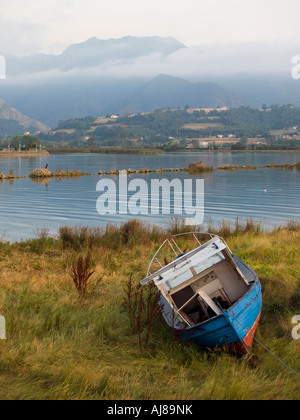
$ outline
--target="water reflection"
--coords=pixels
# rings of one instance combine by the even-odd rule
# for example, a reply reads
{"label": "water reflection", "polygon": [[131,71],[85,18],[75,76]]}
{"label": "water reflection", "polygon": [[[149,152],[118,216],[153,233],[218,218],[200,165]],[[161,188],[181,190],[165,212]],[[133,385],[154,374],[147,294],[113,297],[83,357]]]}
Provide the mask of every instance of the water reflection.
{"label": "water reflection", "polygon": [[[122,215],[108,216],[99,216],[96,210],[96,204],[99,194],[95,189],[100,178],[98,174],[99,170],[108,171],[115,168],[119,170],[131,168],[138,169],[145,167],[150,169],[182,167],[187,167],[191,162],[203,161],[205,165],[217,167],[224,164],[241,165],[293,164],[300,161],[300,154],[294,153],[196,153],[172,154],[156,156],[110,155],[55,155],[25,159],[0,159],[0,170],[7,174],[12,169],[17,176],[28,175],[38,167],[44,167],[48,162],[50,170],[54,171],[58,168],[75,168],[84,172],[92,172],[93,176],[76,178],[58,179],[46,178],[40,179],[0,180],[0,238],[6,229],[6,238],[11,240],[32,237],[35,229],[47,228],[54,235],[61,225],[79,225],[96,226],[121,222],[127,217]],[[256,222],[262,221],[266,227],[283,224],[288,220],[298,219],[300,214],[300,172],[269,169],[258,169],[254,171],[219,171],[203,174],[205,182],[205,224],[211,219],[216,223],[228,220],[234,223],[238,216],[241,223],[251,216]],[[150,185],[153,178],[184,179],[190,174],[180,173],[167,173],[159,174],[153,173],[148,175],[139,175]],[[140,218],[147,222],[164,225],[168,223],[170,216],[158,215],[157,217],[145,216]],[[130,175],[129,180],[133,180],[136,175]]]}
{"label": "water reflection", "polygon": [[33,183],[41,185],[42,184],[48,186],[50,182],[53,179],[50,177],[46,177],[44,178],[30,178]]}

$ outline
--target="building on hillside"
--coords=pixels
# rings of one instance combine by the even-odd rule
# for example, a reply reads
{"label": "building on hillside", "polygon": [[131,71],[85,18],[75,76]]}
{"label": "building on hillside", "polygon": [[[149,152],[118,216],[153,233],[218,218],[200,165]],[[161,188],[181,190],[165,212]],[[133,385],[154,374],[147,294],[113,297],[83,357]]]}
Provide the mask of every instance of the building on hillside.
{"label": "building on hillside", "polygon": [[208,148],[209,144],[209,142],[205,141],[199,141],[199,147],[202,148]]}

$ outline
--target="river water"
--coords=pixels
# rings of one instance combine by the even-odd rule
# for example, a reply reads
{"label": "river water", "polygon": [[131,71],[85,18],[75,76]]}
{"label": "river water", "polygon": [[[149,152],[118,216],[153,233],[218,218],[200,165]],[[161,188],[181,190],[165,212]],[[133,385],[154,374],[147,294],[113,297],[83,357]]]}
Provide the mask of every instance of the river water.
{"label": "river water", "polygon": [[[95,206],[100,193],[95,190],[99,179],[98,170],[107,171],[111,169],[140,169],[146,167],[150,169],[185,167],[190,163],[201,161],[215,168],[224,164],[244,165],[290,164],[300,162],[300,154],[293,153],[169,153],[162,155],[117,155],[83,154],[54,155],[29,158],[10,158],[0,159],[0,172],[8,173],[12,169],[17,176],[28,176],[35,168],[43,168],[48,164],[51,171],[77,169],[94,175],[70,179],[52,179],[48,182],[35,182],[29,178],[0,182],[0,238],[11,241],[33,237],[39,229],[49,229],[51,234],[55,234],[58,228],[65,225],[104,226],[108,223],[119,224],[133,216],[116,214],[99,215]],[[267,229],[284,224],[289,220],[298,220],[300,215],[300,171],[290,170],[259,169],[255,170],[223,171],[217,170],[203,175],[204,183],[204,227],[212,220],[216,224],[220,224],[223,220],[235,222],[237,216],[242,223],[249,217],[262,224]],[[157,174],[153,173],[148,175],[137,175],[130,177],[129,181],[136,178],[143,179],[150,186],[151,180],[165,178],[171,180],[175,178],[180,180],[191,179],[195,182],[200,177],[193,177],[186,173],[169,173]],[[149,210],[149,215],[135,216],[152,224],[167,225],[171,215],[154,215]]]}

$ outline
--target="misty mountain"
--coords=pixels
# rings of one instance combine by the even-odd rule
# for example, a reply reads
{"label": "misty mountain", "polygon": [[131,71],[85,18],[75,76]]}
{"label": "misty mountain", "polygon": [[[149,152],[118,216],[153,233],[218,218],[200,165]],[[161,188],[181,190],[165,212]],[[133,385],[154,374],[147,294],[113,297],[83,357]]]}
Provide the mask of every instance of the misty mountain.
{"label": "misty mountain", "polygon": [[139,79],[138,78],[121,80],[111,79],[99,79],[95,77],[85,80],[80,77],[73,77],[68,80],[59,81],[41,86],[19,86],[8,91],[2,89],[2,95],[18,106],[24,113],[28,114],[52,127],[56,127],[59,121],[74,118],[80,118],[89,115],[96,117],[102,116],[106,114],[148,112],[161,108],[168,108],[183,107],[187,104],[191,107],[209,107],[224,106],[233,107],[248,104],[236,95],[232,94],[215,83],[192,83],[183,79],[165,75],[160,75],[151,80]]}
{"label": "misty mountain", "polygon": [[1,96],[3,97],[23,112],[40,121],[44,122],[52,128],[56,127],[59,121],[74,118],[79,118],[91,115],[96,117],[110,114],[117,113],[123,109],[125,99],[142,83],[140,79],[125,80],[107,79],[92,77],[70,76],[67,80],[63,79],[57,79],[48,83],[32,85],[24,85],[12,86],[7,88],[4,86],[0,91]]}
{"label": "misty mountain", "polygon": [[150,55],[154,53],[166,56],[178,50],[186,47],[182,44],[173,38],[149,37],[131,37],[130,36],[119,39],[100,40],[96,38],[92,38],[82,43],[70,45],[61,55],[54,55],[38,54],[26,57],[7,57],[7,72],[12,76],[49,71],[54,70],[68,71],[72,69],[81,69],[95,67],[111,61],[117,60],[122,62]]}
{"label": "misty mountain", "polygon": [[293,104],[296,106],[300,106],[300,80],[294,80],[290,74],[267,74],[265,75],[235,75],[234,77],[216,78],[216,82],[221,84],[233,93],[248,100],[255,106],[260,107],[264,104],[269,105],[274,105]]}
{"label": "misty mountain", "polygon": [[[212,47],[207,46],[187,47],[173,38],[149,37],[125,37],[120,39],[101,40],[92,38],[82,43],[71,45],[59,55],[38,54],[26,57],[7,57],[7,80],[0,81],[0,97],[23,113],[52,127],[56,127],[59,121],[91,115],[96,117],[114,113],[152,111],[159,108],[191,106],[189,107],[212,107],[221,106],[236,107],[242,105],[260,107],[264,102],[268,105],[293,103],[300,106],[300,81],[293,80],[290,73],[285,75],[270,76],[262,71],[255,76],[249,72],[238,73],[239,63],[245,61],[249,54],[238,46],[239,58],[234,55],[235,49],[218,48],[218,55]],[[250,57],[244,66],[252,65]],[[251,47],[258,55],[257,45]],[[226,76],[222,74],[226,67]]]}
{"label": "misty mountain", "polygon": [[30,131],[32,134],[38,131],[45,132],[49,131],[49,127],[33,119],[28,117],[17,110],[11,107],[7,104],[0,98],[0,137],[14,136],[20,134],[24,134],[24,131]]}
{"label": "misty mountain", "polygon": [[129,99],[128,97],[123,107],[126,110],[133,112],[149,112],[156,109],[171,107],[183,107],[188,104],[191,107],[216,107],[221,106],[236,107],[247,104],[246,102],[223,88],[217,84],[209,82],[193,83],[183,79],[166,75],[160,75],[139,87]]}

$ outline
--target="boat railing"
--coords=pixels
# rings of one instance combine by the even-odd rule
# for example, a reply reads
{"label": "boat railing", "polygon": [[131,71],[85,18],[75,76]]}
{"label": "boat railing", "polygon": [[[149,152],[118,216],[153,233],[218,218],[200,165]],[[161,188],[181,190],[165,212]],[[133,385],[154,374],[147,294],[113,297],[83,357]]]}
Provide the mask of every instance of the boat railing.
{"label": "boat railing", "polygon": [[181,248],[176,239],[190,236],[194,239],[197,244],[196,250],[198,250],[202,247],[205,247],[206,243],[209,244],[210,240],[204,244],[200,241],[199,236],[203,237],[204,235],[208,236],[212,239],[217,238],[224,242],[231,254],[231,251],[226,242],[223,238],[216,234],[208,232],[185,232],[183,233],[175,234],[165,239],[154,255],[150,263],[148,268],[146,278],[140,282],[143,285],[147,284],[151,279],[151,276],[159,270],[153,268],[154,264],[157,263],[161,270],[170,264],[165,263],[163,265],[159,258],[159,254],[162,252],[163,248],[168,247],[174,255],[175,260],[183,256],[187,253]]}

